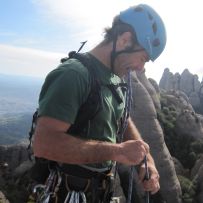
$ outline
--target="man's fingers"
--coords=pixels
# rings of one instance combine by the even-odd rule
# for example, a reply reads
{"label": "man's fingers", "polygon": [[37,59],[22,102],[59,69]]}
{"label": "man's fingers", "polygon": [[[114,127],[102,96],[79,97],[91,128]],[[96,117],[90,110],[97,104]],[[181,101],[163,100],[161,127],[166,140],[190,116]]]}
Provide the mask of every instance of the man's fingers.
{"label": "man's fingers", "polygon": [[144,143],[145,151],[146,149],[146,153],[147,155],[150,151],[150,148],[148,144],[146,143]]}
{"label": "man's fingers", "polygon": [[160,187],[159,183],[158,182],[154,184],[150,183],[150,181],[144,181],[143,184],[144,190],[150,192],[152,193],[150,194],[154,194],[159,191]]}
{"label": "man's fingers", "polygon": [[152,195],[153,194],[154,194],[159,191],[160,187],[159,182],[159,175],[157,174],[153,174],[150,178],[149,180],[145,180],[143,183],[144,190],[146,191],[150,191]]}
{"label": "man's fingers", "polygon": [[146,170],[144,165],[143,163],[140,167],[139,172],[139,180],[142,182],[144,179],[146,175]]}

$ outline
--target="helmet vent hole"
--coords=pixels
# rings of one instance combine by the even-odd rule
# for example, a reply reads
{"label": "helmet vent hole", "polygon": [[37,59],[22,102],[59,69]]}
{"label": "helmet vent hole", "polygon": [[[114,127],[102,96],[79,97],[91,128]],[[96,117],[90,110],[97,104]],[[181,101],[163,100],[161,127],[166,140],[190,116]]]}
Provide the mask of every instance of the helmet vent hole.
{"label": "helmet vent hole", "polygon": [[139,6],[135,7],[134,11],[138,12],[142,12],[143,10],[143,8]]}
{"label": "helmet vent hole", "polygon": [[148,16],[150,20],[153,20],[153,16],[148,12]]}
{"label": "helmet vent hole", "polygon": [[156,39],[154,39],[152,44],[154,47],[158,47],[160,45],[160,41],[157,37]]}
{"label": "helmet vent hole", "polygon": [[157,24],[155,23],[153,23],[152,28],[155,35],[157,32]]}

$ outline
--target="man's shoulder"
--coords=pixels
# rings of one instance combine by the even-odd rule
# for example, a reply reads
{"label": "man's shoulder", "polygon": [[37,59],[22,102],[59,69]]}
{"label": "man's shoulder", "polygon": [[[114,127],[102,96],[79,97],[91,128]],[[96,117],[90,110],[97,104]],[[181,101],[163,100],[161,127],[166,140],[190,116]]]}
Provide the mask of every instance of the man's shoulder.
{"label": "man's shoulder", "polygon": [[70,59],[69,59],[63,63],[59,65],[57,69],[60,71],[64,72],[64,73],[68,72],[73,71],[77,72],[79,74],[83,74],[81,75],[88,74],[88,70],[86,66],[80,61],[77,59],[72,58]]}
{"label": "man's shoulder", "polygon": [[57,67],[47,74],[49,75],[46,76],[46,80],[51,81],[55,80],[56,78],[59,79],[69,78],[69,81],[72,77],[73,81],[75,77],[80,78],[84,80],[89,81],[89,74],[88,70],[79,60],[75,59],[68,59],[68,60],[58,65],[58,67]]}

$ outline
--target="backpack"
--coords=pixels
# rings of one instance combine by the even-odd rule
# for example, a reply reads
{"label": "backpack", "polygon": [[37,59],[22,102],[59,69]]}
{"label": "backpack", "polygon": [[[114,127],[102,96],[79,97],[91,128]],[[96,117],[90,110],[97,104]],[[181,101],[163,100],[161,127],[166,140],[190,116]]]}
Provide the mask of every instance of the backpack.
{"label": "backpack", "polygon": [[[63,58],[61,59],[61,63],[63,63],[68,60],[73,58],[79,60],[87,69],[90,75],[90,81],[91,85],[90,92],[88,96],[86,101],[81,105],[76,117],[75,123],[71,125],[67,132],[68,133],[74,133],[76,134],[82,132],[88,124],[89,121],[94,119],[94,118],[98,112],[102,110],[102,106],[101,87],[103,85],[99,79],[93,66],[90,59],[86,56],[77,52],[73,51],[72,51],[70,52],[69,53],[69,57]],[[119,83],[118,85],[108,84],[104,86],[108,87],[119,104],[123,102],[116,90],[120,86],[124,94],[127,88],[127,84],[125,83]],[[37,109],[33,116],[31,128],[29,134],[29,141],[30,143],[28,147],[29,148],[31,147],[32,135],[34,134],[34,130],[36,125],[36,123],[38,116],[38,111]]]}
{"label": "backpack", "polygon": [[[91,61],[88,57],[83,54],[77,53],[75,51],[71,51],[73,52],[70,52],[68,57],[64,58],[61,59],[61,63],[63,63],[68,60],[73,58],[79,60],[87,69],[90,75],[90,80],[91,86],[89,94],[86,101],[81,105],[77,114],[76,118],[75,123],[71,125],[69,129],[68,128],[67,133],[74,133],[76,134],[86,130],[86,126],[88,126],[88,122],[93,119],[97,114],[98,112],[102,110],[102,106],[101,87],[102,85],[92,65]],[[35,162],[33,167],[31,170],[31,178],[37,182],[39,183],[43,183],[46,179],[49,174],[50,170],[50,167],[55,166],[56,162],[48,160],[42,158],[38,158],[34,157]],[[33,152],[32,151],[32,138],[37,122],[38,115],[38,111],[37,109],[33,115],[31,127],[29,134],[29,144],[28,148],[29,158],[32,159]],[[110,90],[116,99],[119,104],[123,102],[119,95],[116,91],[116,87],[117,89],[120,85],[123,91],[127,90],[126,89],[126,83],[121,83],[117,85],[106,85]]]}
{"label": "backpack", "polygon": [[[90,86],[91,86],[89,95],[88,96],[86,101],[81,105],[76,117],[75,123],[71,125],[67,132],[68,133],[79,133],[84,130],[84,129],[87,125],[89,120],[92,120],[96,115],[102,108],[101,88],[101,84],[96,74],[94,69],[91,64],[91,62],[89,58],[83,54],[77,53],[73,51],[69,53],[69,57],[63,58],[61,59],[61,63],[63,63],[68,60],[74,58],[80,61],[87,69],[90,75]],[[30,145],[29,143],[28,149],[30,149],[32,140],[32,136],[33,136],[38,116],[38,111],[37,109],[33,115],[31,128],[29,134],[29,139]]]}
{"label": "backpack", "polygon": [[[94,118],[98,112],[102,109],[101,86],[101,85],[91,64],[91,62],[89,58],[83,54],[77,53],[73,51],[69,53],[69,57],[63,58],[61,59],[61,63],[63,63],[68,60],[74,58],[80,61],[87,69],[90,75],[90,86],[91,86],[89,95],[88,95],[87,99],[81,106],[77,114],[76,118],[75,123],[71,125],[69,129],[68,128],[67,133],[74,133],[76,134],[81,132],[85,130],[85,128],[88,124],[88,122]],[[49,174],[50,170],[50,168],[54,166],[56,162],[48,160],[41,158],[33,157],[35,158],[33,160],[32,141],[33,135],[37,124],[38,114],[38,108],[33,114],[31,127],[29,133],[29,144],[27,149],[29,158],[32,162],[34,160],[34,164],[30,172],[30,175],[33,180],[39,183],[43,183],[45,181]]]}

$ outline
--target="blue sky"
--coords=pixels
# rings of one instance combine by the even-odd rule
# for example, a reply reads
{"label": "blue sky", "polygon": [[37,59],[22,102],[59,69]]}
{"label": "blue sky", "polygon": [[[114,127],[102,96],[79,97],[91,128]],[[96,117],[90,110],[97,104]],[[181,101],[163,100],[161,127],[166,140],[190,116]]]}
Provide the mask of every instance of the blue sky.
{"label": "blue sky", "polygon": [[162,17],[166,25],[168,41],[164,52],[154,64],[150,62],[146,64],[146,75],[159,81],[164,69],[168,67],[173,73],[177,72],[181,73],[186,67],[194,74],[198,74],[200,80],[202,79],[203,71],[202,53],[203,41],[203,34],[202,21],[203,17],[201,0],[180,0],[176,1],[150,0],[137,1],[133,0],[47,0],[1,0],[0,15],[0,73],[26,75],[41,77],[45,77],[47,73],[57,66],[61,57],[64,57],[69,51],[78,49],[81,41],[89,40],[83,51],[86,51],[92,48],[102,40],[102,36],[103,28],[111,25],[112,18],[127,7],[141,3],[146,3],[155,8]]}
{"label": "blue sky", "polygon": [[[1,2],[0,23],[0,43],[7,45],[7,44],[20,47],[25,47],[38,49],[43,50],[51,51],[55,49],[57,51],[65,51],[61,46],[62,42],[66,40],[66,34],[68,33],[68,29],[63,27],[62,24],[52,23],[45,15],[45,11],[44,13],[42,9],[36,2],[38,1],[24,0],[4,0]],[[64,28],[64,34],[62,33]]]}

